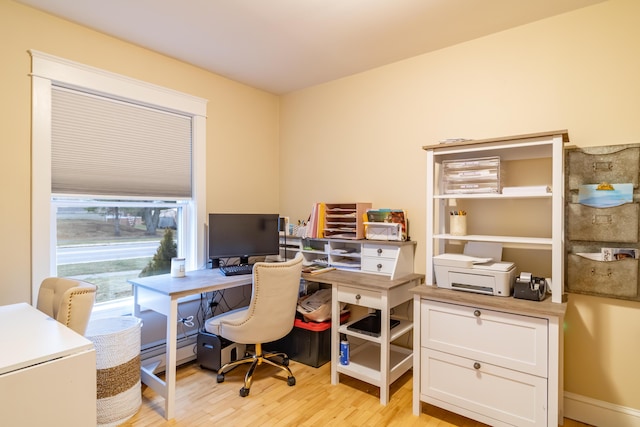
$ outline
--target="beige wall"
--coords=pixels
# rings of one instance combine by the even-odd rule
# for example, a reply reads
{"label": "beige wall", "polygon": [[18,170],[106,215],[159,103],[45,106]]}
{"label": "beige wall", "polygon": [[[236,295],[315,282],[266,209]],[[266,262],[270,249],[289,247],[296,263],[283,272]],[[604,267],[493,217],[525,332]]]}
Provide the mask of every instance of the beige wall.
{"label": "beige wall", "polygon": [[[207,99],[207,211],[277,212],[279,203],[278,97],[237,83],[214,74],[56,18],[8,0],[0,0],[0,73],[0,129],[2,153],[0,157],[0,198],[2,202],[0,260],[0,305],[30,300],[30,256],[31,250],[30,213],[30,128],[31,102],[29,49],[37,50]],[[251,197],[239,196],[235,189],[249,189]],[[242,162],[231,162],[238,152],[243,154]],[[34,244],[38,244],[38,236],[33,236]]]}
{"label": "beige wall", "polygon": [[[418,241],[417,270],[424,273],[425,157],[421,147],[444,138],[461,137],[478,139],[568,128],[572,143],[581,146],[640,143],[640,25],[640,2],[633,0],[613,0],[608,2],[469,42],[284,96],[281,114],[281,212],[295,219],[307,217],[312,202],[371,201],[375,207],[405,208],[409,212],[412,239]],[[570,392],[640,410],[640,365],[635,361],[640,353],[640,312],[637,303],[571,294],[566,319],[565,389]]]}
{"label": "beige wall", "polygon": [[[376,207],[407,208],[411,221],[411,235],[418,243],[416,270],[424,272],[425,157],[421,147],[447,137],[483,138],[568,128],[573,143],[580,146],[640,143],[640,27],[636,26],[640,5],[636,0],[615,0],[287,95],[282,99],[8,1],[0,0],[0,56],[2,60],[0,86],[0,122],[2,155],[0,159],[0,198],[2,202],[0,260],[0,305],[30,300],[30,58],[26,50],[35,49],[209,99],[207,134],[207,207],[209,211],[279,211],[294,220],[308,217],[312,202],[371,201]],[[571,294],[566,321],[565,390],[574,393],[640,410],[640,370],[636,361],[640,348],[640,314],[637,303]],[[237,152],[249,153],[249,158],[238,163],[222,160]],[[250,199],[233,193],[236,187],[253,189]]]}

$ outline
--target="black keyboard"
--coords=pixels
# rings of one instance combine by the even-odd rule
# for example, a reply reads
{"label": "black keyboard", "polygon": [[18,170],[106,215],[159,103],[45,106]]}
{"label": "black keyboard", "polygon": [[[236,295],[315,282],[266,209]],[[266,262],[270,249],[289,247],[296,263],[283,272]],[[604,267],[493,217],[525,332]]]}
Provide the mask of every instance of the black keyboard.
{"label": "black keyboard", "polygon": [[226,276],[232,276],[239,275],[252,274],[253,264],[245,264],[243,265],[238,265],[220,266],[219,269],[222,274]]}

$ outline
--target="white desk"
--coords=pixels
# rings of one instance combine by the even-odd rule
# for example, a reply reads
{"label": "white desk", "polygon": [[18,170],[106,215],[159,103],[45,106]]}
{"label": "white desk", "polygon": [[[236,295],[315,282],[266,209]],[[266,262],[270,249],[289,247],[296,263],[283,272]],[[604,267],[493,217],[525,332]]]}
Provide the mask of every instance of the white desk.
{"label": "white desk", "polygon": [[174,417],[176,374],[177,332],[178,314],[178,299],[191,295],[252,284],[252,275],[226,276],[222,275],[218,269],[205,269],[187,272],[184,278],[173,278],[168,274],[134,279],[129,281],[134,287],[134,315],[139,318],[141,308],[150,309],[165,316],[167,323],[165,380],[160,379],[154,372],[158,364],[141,367],[141,380],[159,394],[165,398],[165,418],[169,420]]}
{"label": "white desk", "polygon": [[83,427],[96,424],[96,363],[94,346],[92,342],[26,303],[0,306],[0,400],[0,409],[3,425],[58,425]]}

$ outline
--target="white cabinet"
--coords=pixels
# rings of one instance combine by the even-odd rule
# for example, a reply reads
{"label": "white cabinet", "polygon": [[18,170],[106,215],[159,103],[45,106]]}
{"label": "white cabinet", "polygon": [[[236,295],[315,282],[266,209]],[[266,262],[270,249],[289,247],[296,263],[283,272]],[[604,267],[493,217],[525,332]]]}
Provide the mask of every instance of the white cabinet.
{"label": "white cabinet", "polygon": [[31,306],[24,303],[0,306],[0,323],[4,326],[0,331],[0,340],[2,347],[0,354],[0,411],[3,426],[56,426],[83,427],[96,425],[96,388],[96,359],[94,347],[92,342]]}
{"label": "white cabinet", "polygon": [[421,413],[421,402],[426,402],[494,426],[556,426],[562,419],[562,354],[563,342],[562,327],[566,303],[554,303],[549,299],[539,302],[476,294],[427,286],[411,289],[414,294],[414,350],[414,376],[414,415]]}
{"label": "white cabinet", "polygon": [[[506,248],[518,251],[519,259],[515,260],[518,271],[527,271],[550,279],[553,302],[562,302],[564,293],[563,248],[564,198],[564,143],[569,141],[566,130],[491,139],[432,145],[423,147],[427,154],[426,205],[426,284],[435,285],[432,257],[448,250],[461,252],[460,246],[466,242],[499,242]],[[512,188],[511,193],[446,193],[442,177],[443,162],[459,160],[500,157],[500,186]],[[467,212],[467,229],[468,235],[454,235],[449,232],[448,224],[449,214],[453,210]],[[548,264],[543,272],[532,267],[530,263],[541,259]],[[540,192],[530,191],[534,188],[549,187],[551,192]]]}
{"label": "white cabinet", "polygon": [[[563,361],[563,335],[562,324],[566,307],[564,300],[563,230],[564,224],[564,143],[569,140],[565,130],[508,137],[440,144],[423,147],[427,154],[426,201],[426,285],[414,289],[414,413],[419,415],[423,401],[494,426],[556,426],[562,419]],[[466,242],[497,242],[503,246],[503,260],[516,263],[516,272],[529,272],[548,279],[552,295],[543,301],[532,301],[438,288],[434,272],[433,256],[447,252],[460,253]],[[491,170],[491,177],[499,177],[499,181],[466,191],[463,186],[447,186],[443,174],[444,166],[472,164],[478,160],[499,158],[499,172]],[[449,218],[452,212],[466,211],[466,234],[450,233]],[[473,170],[477,175],[484,176],[484,170]]]}

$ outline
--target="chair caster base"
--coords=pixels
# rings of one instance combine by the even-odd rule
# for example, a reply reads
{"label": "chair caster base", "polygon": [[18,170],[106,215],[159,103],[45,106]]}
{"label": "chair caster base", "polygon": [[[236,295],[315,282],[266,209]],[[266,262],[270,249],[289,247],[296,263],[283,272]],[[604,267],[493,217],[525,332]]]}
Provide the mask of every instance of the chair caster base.
{"label": "chair caster base", "polygon": [[296,383],[295,377],[291,376],[287,378],[287,382],[289,386],[294,386]]}
{"label": "chair caster base", "polygon": [[239,394],[241,397],[245,397],[249,395],[250,389],[248,389],[244,387],[242,387],[239,392]]}
{"label": "chair caster base", "polygon": [[219,383],[225,382],[224,381],[225,377],[224,374],[217,374],[216,380],[218,384]]}

